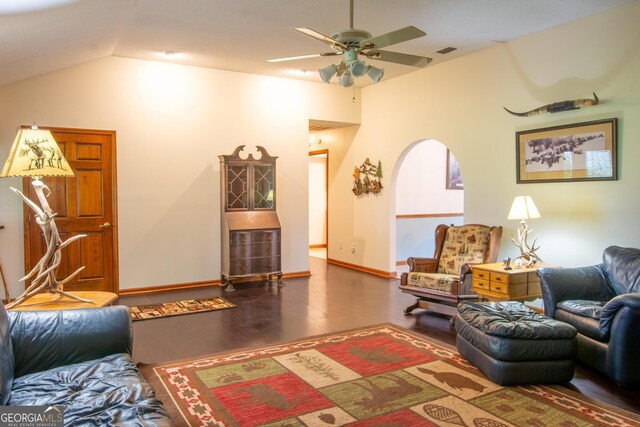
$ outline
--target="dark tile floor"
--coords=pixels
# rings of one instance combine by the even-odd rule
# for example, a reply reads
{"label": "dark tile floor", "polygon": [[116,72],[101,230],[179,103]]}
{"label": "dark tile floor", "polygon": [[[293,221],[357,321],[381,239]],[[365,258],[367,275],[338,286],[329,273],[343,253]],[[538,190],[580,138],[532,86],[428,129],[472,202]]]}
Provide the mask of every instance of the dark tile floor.
{"label": "dark tile floor", "polygon": [[[238,306],[232,309],[134,322],[134,358],[137,363],[159,363],[245,348],[256,347],[339,331],[389,322],[429,336],[455,346],[455,332],[448,318],[418,310],[408,316],[403,314],[403,309],[414,302],[414,297],[399,292],[396,279],[387,279],[329,264],[325,260],[310,257],[311,277],[286,279],[286,287],[279,288],[274,284],[240,284],[235,292],[227,292],[217,286],[121,297],[118,302],[127,306],[205,297],[222,296]],[[588,396],[640,413],[640,389],[621,389],[601,375],[579,366],[569,387]]]}

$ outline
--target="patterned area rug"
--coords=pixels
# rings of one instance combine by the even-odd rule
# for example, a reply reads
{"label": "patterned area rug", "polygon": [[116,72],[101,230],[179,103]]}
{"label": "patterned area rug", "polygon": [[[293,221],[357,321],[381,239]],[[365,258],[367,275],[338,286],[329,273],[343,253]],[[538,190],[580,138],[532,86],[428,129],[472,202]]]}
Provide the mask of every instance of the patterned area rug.
{"label": "patterned area rug", "polygon": [[346,425],[369,426],[563,426],[638,426],[640,416],[588,398],[559,386],[502,387],[491,382],[451,347],[392,325],[383,325],[348,332],[312,338],[286,344],[168,364],[143,367],[143,373],[151,383],[178,426],[337,426]]}
{"label": "patterned area rug", "polygon": [[130,307],[131,315],[133,321],[150,319],[187,314],[232,308],[237,306],[220,297],[185,300],[174,302],[156,304],[140,305]]}

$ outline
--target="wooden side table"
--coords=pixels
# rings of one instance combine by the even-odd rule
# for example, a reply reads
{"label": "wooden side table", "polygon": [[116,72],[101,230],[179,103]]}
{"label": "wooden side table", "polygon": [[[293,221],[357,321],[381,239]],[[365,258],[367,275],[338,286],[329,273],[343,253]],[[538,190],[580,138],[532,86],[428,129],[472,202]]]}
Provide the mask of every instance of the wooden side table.
{"label": "wooden side table", "polygon": [[472,265],[472,290],[484,299],[496,301],[519,301],[532,300],[542,296],[539,279],[536,274],[537,268],[550,267],[559,267],[554,265],[542,264],[537,264],[532,268],[514,268],[511,270],[504,270],[504,263],[493,263],[489,264],[484,264]]}
{"label": "wooden side table", "polygon": [[20,305],[9,310],[17,311],[33,311],[56,310],[61,310],[85,308],[93,308],[102,307],[110,305],[117,299],[118,295],[114,293],[94,291],[74,291],[70,293],[79,297],[92,300],[92,303],[88,303],[69,298],[60,294],[52,295],[48,293],[42,293],[35,295]]}

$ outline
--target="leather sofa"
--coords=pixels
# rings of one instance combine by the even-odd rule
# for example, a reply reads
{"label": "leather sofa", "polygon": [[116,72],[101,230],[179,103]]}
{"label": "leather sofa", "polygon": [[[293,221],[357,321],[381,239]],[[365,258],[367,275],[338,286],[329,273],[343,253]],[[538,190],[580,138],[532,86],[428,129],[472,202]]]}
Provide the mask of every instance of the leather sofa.
{"label": "leather sofa", "polygon": [[169,426],[173,425],[160,401],[155,398],[154,391],[143,378],[131,359],[132,341],[131,321],[128,308],[123,306],[59,311],[7,311],[0,303],[0,405],[19,406],[48,406],[61,405],[64,410],[64,425],[113,425],[152,426]]}
{"label": "leather sofa", "polygon": [[608,376],[617,384],[627,386],[640,383],[640,249],[611,246],[604,250],[602,263],[594,266],[556,269],[546,268],[539,269],[537,273],[541,281],[545,315],[572,325],[578,330],[578,348],[577,359],[587,365]]}

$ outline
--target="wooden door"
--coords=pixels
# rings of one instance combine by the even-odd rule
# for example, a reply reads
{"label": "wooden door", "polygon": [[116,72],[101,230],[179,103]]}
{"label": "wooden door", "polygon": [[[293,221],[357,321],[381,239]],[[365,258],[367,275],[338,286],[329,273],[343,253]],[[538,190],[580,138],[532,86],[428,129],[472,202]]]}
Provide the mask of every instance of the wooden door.
{"label": "wooden door", "polygon": [[[57,279],[63,279],[80,267],[86,267],[73,281],[64,284],[64,290],[71,291],[77,290],[118,292],[118,263],[117,256],[116,179],[115,132],[90,130],[55,128],[49,128],[74,172],[75,177],[44,177],[43,181],[50,189],[48,201],[54,213],[57,213],[55,219],[62,241],[77,234],[87,234],[84,238],[77,241],[62,250],[62,260],[57,275]],[[32,211],[25,206],[25,268],[28,273],[41,258],[46,248],[41,229],[36,223]],[[23,183],[24,192],[30,199],[38,201],[29,178],[24,178]]]}

